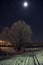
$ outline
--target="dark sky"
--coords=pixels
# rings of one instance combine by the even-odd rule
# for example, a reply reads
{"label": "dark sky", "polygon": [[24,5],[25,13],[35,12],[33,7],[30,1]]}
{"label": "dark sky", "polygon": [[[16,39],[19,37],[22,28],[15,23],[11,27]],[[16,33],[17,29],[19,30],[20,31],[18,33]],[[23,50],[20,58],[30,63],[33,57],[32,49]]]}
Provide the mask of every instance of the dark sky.
{"label": "dark sky", "polygon": [[[0,0],[0,32],[4,26],[9,26],[10,27],[13,22],[17,20],[21,19],[27,22],[26,23],[31,25],[31,27],[33,32],[33,37],[36,37],[36,38],[41,37],[41,40],[43,38],[43,0]],[[26,1],[31,4],[26,8],[23,7],[22,4],[24,1]],[[37,35],[35,36],[35,35]],[[37,37],[36,36],[37,36]],[[40,40],[40,39],[39,39]]]}

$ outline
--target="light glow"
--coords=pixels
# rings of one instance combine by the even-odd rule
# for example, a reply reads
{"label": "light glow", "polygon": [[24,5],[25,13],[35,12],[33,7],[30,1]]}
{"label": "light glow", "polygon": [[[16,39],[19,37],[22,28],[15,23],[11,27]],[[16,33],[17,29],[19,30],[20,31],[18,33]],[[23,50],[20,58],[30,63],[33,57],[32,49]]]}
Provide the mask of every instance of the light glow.
{"label": "light glow", "polygon": [[29,6],[28,5],[28,2],[24,2],[23,5],[25,7]]}

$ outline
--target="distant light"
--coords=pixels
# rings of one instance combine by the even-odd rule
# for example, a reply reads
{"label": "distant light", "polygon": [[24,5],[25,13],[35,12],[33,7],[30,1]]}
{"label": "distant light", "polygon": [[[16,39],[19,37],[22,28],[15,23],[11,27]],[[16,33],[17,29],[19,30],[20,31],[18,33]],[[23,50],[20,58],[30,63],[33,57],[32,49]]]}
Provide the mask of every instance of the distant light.
{"label": "distant light", "polygon": [[4,41],[0,40],[0,44],[1,43]]}
{"label": "distant light", "polygon": [[24,2],[23,5],[25,7],[29,6],[28,5],[28,2]]}

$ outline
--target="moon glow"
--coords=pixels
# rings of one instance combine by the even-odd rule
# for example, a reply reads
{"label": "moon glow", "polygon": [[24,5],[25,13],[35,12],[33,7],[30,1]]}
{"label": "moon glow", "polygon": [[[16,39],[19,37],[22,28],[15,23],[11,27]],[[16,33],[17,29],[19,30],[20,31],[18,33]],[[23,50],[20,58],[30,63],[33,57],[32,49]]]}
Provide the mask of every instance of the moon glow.
{"label": "moon glow", "polygon": [[28,7],[28,2],[24,2],[23,5],[24,7]]}

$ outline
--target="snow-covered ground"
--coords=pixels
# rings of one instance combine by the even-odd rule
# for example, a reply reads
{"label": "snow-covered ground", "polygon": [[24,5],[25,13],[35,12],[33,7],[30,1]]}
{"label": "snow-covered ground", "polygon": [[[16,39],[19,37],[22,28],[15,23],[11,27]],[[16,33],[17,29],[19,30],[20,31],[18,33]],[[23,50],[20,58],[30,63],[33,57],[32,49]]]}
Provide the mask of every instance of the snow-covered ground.
{"label": "snow-covered ground", "polygon": [[43,50],[39,51],[41,52],[31,53],[33,52],[29,53],[29,52],[19,55],[16,56],[12,58],[1,61],[0,60],[0,65],[43,65]]}

